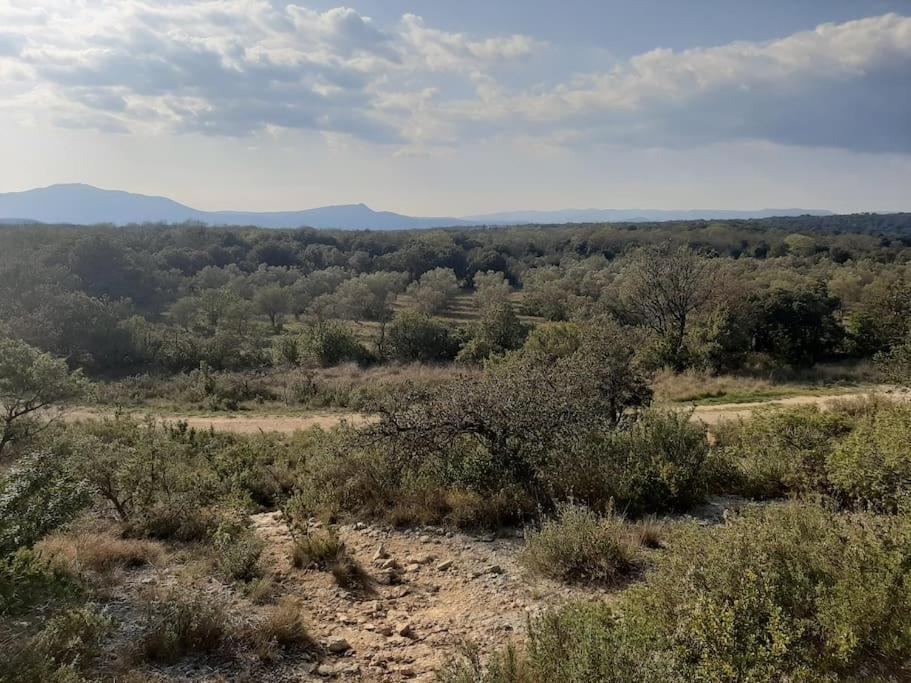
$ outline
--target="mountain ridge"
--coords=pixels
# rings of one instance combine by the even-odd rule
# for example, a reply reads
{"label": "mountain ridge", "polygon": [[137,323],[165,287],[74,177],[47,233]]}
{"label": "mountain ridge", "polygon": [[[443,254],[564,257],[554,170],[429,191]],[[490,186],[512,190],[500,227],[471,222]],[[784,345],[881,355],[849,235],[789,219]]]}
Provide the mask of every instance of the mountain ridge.
{"label": "mountain ridge", "polygon": [[480,225],[538,224],[747,218],[805,215],[832,215],[829,211],[801,209],[764,209],[755,211],[718,210],[570,209],[551,211],[520,211],[483,214],[464,217],[415,217],[388,211],[376,211],[363,203],[333,205],[302,210],[253,212],[247,211],[205,211],[193,208],[166,197],[103,189],[82,183],[66,183],[17,192],[0,193],[0,224],[9,224],[17,221],[87,225],[93,224],[178,223],[192,221],[221,226],[249,225],[266,228],[372,229],[377,230],[461,227]]}

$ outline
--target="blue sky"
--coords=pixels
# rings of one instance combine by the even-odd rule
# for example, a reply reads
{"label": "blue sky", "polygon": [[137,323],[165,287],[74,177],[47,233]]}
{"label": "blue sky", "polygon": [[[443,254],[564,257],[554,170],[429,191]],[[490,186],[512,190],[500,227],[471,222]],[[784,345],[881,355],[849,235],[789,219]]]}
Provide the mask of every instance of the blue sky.
{"label": "blue sky", "polygon": [[911,209],[911,0],[677,0],[525,1],[353,0],[344,6],[322,0],[80,0],[0,0],[0,192],[74,181],[171,197],[205,209],[285,209],[363,201],[376,208],[419,214],[458,215],[511,209],[608,208],[827,208],[840,211]]}

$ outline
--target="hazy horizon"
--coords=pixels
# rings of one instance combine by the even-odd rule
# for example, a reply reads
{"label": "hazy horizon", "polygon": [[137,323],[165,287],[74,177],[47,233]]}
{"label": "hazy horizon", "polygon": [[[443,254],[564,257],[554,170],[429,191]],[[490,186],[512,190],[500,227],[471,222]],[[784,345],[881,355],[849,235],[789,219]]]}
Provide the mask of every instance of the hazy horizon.
{"label": "hazy horizon", "polygon": [[72,182],[166,198],[206,211],[284,211],[351,203],[416,216],[457,216],[575,209],[728,210],[799,207],[844,213],[911,211],[911,4],[908,0],[810,3],[652,2],[541,2],[458,3],[356,0],[345,7],[323,1],[233,0],[176,3],[100,0],[86,2],[6,0],[0,6],[0,146],[4,152],[0,193]]}

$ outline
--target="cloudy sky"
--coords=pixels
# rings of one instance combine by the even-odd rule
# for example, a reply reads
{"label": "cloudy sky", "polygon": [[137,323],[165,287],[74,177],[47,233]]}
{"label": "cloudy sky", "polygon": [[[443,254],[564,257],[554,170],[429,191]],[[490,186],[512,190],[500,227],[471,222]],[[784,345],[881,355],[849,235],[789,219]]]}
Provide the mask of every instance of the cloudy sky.
{"label": "cloudy sky", "polygon": [[911,0],[352,0],[345,6],[320,0],[0,0],[0,192],[70,181],[167,196],[204,209],[294,209],[336,203],[365,202],[376,208],[426,215],[459,215],[511,209],[608,208],[826,208],[836,210],[911,210]]}

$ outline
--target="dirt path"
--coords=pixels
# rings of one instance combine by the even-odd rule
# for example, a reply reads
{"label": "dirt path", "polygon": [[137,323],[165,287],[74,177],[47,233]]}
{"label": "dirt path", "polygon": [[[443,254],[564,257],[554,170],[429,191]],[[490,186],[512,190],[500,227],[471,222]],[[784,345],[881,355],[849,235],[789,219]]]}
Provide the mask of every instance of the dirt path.
{"label": "dirt path", "polygon": [[[201,415],[157,414],[138,409],[127,412],[139,418],[151,413],[161,422],[185,421],[191,428],[216,430],[244,434],[254,434],[262,432],[290,433],[316,426],[328,429],[344,422],[351,425],[365,424],[376,418],[368,414],[355,412],[328,412],[305,415],[269,415],[241,412],[210,416]],[[748,417],[757,407],[815,405],[824,408],[836,401],[868,397],[869,391],[844,394],[820,395],[802,395],[764,401],[696,406],[692,418],[710,426],[725,421]],[[62,413],[63,420],[72,422],[98,419],[110,415],[111,411],[95,408],[71,408]],[[876,395],[902,401],[911,400],[911,393],[888,389],[875,391]]]}
{"label": "dirt path", "polygon": [[911,400],[911,393],[891,390],[878,390],[873,392],[868,392],[830,395],[804,395],[788,397],[766,401],[698,406],[694,410],[693,419],[698,420],[707,425],[716,425],[723,421],[734,420],[747,417],[757,408],[773,406],[788,407],[812,405],[825,409],[837,401],[859,399],[872,395],[898,401],[906,401]]}
{"label": "dirt path", "polygon": [[338,588],[328,572],[292,569],[290,562],[292,541],[279,512],[253,515],[254,530],[268,543],[263,556],[285,595],[301,598],[315,636],[331,650],[340,649],[321,664],[319,675],[368,681],[435,680],[435,672],[457,653],[461,642],[472,641],[485,656],[523,634],[528,616],[573,598],[593,599],[603,592],[591,589],[571,588],[530,575],[520,567],[516,557],[523,542],[519,537],[501,538],[471,536],[434,527],[415,530],[400,530],[362,524],[337,528],[350,552],[374,580],[369,594],[358,595]]}
{"label": "dirt path", "polygon": [[[344,422],[353,425],[363,424],[372,420],[370,415],[354,412],[342,412],[320,413],[309,415],[263,415],[240,413],[233,413],[215,416],[168,414],[157,414],[137,409],[127,413],[140,419],[146,415],[154,415],[156,419],[163,423],[186,422],[189,427],[200,430],[212,429],[241,434],[254,434],[262,432],[272,432],[289,433],[317,426],[325,429],[329,429]],[[60,417],[68,422],[75,422],[100,419],[112,415],[112,411],[92,408],[73,408],[63,412]]]}

